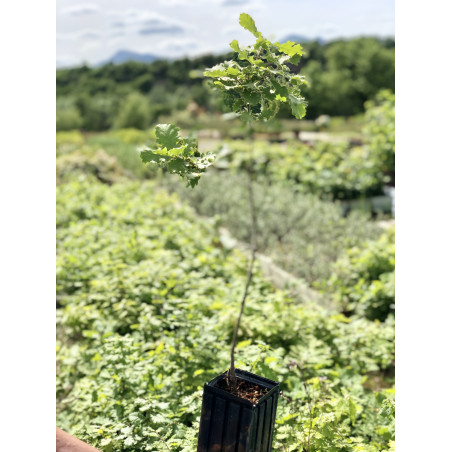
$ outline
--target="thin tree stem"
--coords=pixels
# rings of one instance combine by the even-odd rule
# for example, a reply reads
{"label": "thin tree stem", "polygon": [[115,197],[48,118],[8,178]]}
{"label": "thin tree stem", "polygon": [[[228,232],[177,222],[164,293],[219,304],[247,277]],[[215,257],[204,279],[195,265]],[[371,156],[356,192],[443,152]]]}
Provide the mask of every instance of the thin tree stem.
{"label": "thin tree stem", "polygon": [[237,342],[238,333],[247,297],[249,292],[249,288],[251,284],[253,275],[253,271],[256,258],[257,246],[257,218],[253,187],[253,169],[252,146],[252,133],[251,124],[248,122],[248,130],[250,147],[249,148],[249,163],[247,169],[248,181],[247,185],[248,191],[248,198],[251,222],[250,233],[251,256],[249,263],[245,287],[241,302],[239,315],[235,326],[231,348],[230,361],[230,368],[228,374],[229,379],[232,384],[232,393],[237,394],[237,379],[235,371],[235,349]]}

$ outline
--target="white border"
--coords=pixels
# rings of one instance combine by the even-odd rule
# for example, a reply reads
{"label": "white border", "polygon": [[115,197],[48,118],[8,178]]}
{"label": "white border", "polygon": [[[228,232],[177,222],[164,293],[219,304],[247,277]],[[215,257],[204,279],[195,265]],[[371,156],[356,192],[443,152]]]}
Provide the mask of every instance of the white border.
{"label": "white border", "polygon": [[451,66],[449,54],[450,42],[450,4],[437,0],[425,2],[397,0],[396,5],[396,181],[397,203],[396,238],[396,451],[441,451],[452,450],[450,437],[452,396],[451,384],[452,340],[451,292],[452,278],[452,200],[452,161],[451,157],[452,125]]}
{"label": "white border", "polygon": [[0,423],[3,434],[1,449],[7,451],[31,450],[36,451],[54,450],[55,438],[55,196],[55,3],[20,0],[2,3],[0,18],[1,65],[0,78],[1,144],[0,182],[1,186],[0,237],[0,286],[1,308],[0,323],[1,365],[0,378],[2,393]]}

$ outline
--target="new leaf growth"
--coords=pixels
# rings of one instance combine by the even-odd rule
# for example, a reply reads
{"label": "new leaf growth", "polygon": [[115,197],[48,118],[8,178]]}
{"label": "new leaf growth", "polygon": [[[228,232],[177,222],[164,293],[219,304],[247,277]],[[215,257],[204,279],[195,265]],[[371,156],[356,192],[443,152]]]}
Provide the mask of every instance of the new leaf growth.
{"label": "new leaf growth", "polygon": [[214,162],[215,156],[213,153],[199,153],[196,139],[192,138],[181,138],[179,128],[171,124],[160,124],[155,127],[156,141],[157,147],[152,149],[148,147],[142,148],[140,154],[141,158],[144,163],[152,162],[172,174],[177,174],[187,181],[187,186],[194,188],[197,184],[202,173]]}
{"label": "new leaf growth", "polygon": [[238,114],[246,122],[251,120],[266,121],[274,117],[278,111],[282,103],[289,103],[293,114],[297,119],[301,119],[305,116],[307,103],[300,93],[301,86],[307,83],[304,78],[298,74],[291,73],[288,63],[297,64],[303,54],[302,45],[289,41],[283,44],[265,39],[257,29],[254,21],[248,14],[242,13],[239,21],[243,28],[251,32],[256,38],[256,42],[252,46],[241,47],[235,39],[229,44],[235,53],[235,58],[217,65],[205,71],[204,75],[212,79],[211,85],[221,90],[225,93],[226,102],[234,112]]}

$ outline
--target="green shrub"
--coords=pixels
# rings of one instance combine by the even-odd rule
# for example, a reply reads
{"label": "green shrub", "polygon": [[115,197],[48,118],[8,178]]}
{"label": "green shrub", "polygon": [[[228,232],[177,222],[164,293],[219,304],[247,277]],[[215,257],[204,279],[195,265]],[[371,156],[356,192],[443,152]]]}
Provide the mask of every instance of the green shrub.
{"label": "green shrub", "polygon": [[316,53],[320,50],[320,54],[314,54],[303,69],[311,83],[306,90],[306,95],[309,105],[308,114],[311,119],[325,113],[332,116],[348,116],[363,112],[363,102],[372,98],[382,89],[389,89],[394,90],[395,82],[395,55],[393,41],[385,43],[377,39],[368,37],[360,37],[349,40],[338,40],[326,44],[323,49],[314,49]]}
{"label": "green shrub", "polygon": [[58,98],[56,104],[56,131],[68,131],[78,129],[82,126],[83,120],[81,115],[78,109],[75,104],[74,100],[70,98]]}
{"label": "green shrub", "polygon": [[117,115],[114,122],[115,128],[123,129],[126,128],[132,128],[144,130],[150,127],[151,119],[151,111],[150,104],[147,98],[141,94],[137,93],[130,93],[121,104]]}
{"label": "green shrub", "polygon": [[[269,184],[266,179],[260,177],[255,185],[255,194],[258,222],[257,227],[258,249],[263,253],[268,255],[279,265],[287,271],[312,283],[329,277],[333,265],[346,248],[361,245],[367,240],[377,238],[382,230],[364,214],[356,211],[344,218],[340,204],[319,200],[315,195],[297,192],[297,187],[289,183],[280,183]],[[246,196],[247,191],[246,182],[241,175],[228,172],[212,172],[204,175],[197,190],[186,191],[177,180],[170,178],[163,179],[162,183],[188,201],[204,216],[218,216],[221,223],[239,240],[249,243],[249,209]]]}
{"label": "green shrub", "polygon": [[[150,183],[120,183],[109,186],[84,178],[57,186],[57,372],[57,422],[60,427],[106,452],[121,451],[166,450],[192,452],[196,446],[203,383],[227,368],[237,302],[246,277],[246,258],[221,247],[213,222],[199,219],[190,208]],[[392,318],[382,323],[326,311],[316,306],[297,304],[282,292],[276,291],[257,273],[250,292],[238,344],[238,366],[281,381],[284,396],[278,404],[275,449],[298,450],[308,441],[308,426],[312,423],[310,440],[317,450],[353,451],[358,450],[378,451],[388,448],[393,437],[392,392],[383,388],[369,389],[364,385],[369,373],[392,368],[394,346]]]}
{"label": "green shrub", "polygon": [[56,132],[56,151],[57,155],[65,154],[72,152],[77,149],[81,148],[84,144],[85,140],[82,134],[77,130],[72,131],[60,132]]}
{"label": "green shrub", "polygon": [[118,109],[118,103],[115,96],[106,96],[101,94],[97,94],[93,96],[85,95],[78,96],[77,103],[83,117],[83,129],[90,131],[97,131],[106,130],[112,127],[113,121]]}
{"label": "green shrub", "polygon": [[[255,163],[254,171],[259,174],[266,175],[275,181],[293,181],[300,185],[301,189],[327,199],[353,199],[381,194],[383,185],[388,179],[385,175],[381,166],[375,164],[367,147],[352,147],[346,143],[332,143],[318,142],[313,147],[297,142],[289,142],[285,144],[270,144],[266,142],[258,141],[253,143],[253,159]],[[216,167],[243,170],[249,165],[250,157],[250,145],[245,141],[236,140],[225,143],[220,154],[221,160],[216,163]]]}
{"label": "green shrub", "polygon": [[133,128],[124,129],[114,130],[110,132],[110,135],[124,143],[129,144],[142,145],[150,140],[150,139],[155,138],[152,131],[146,131],[140,130]]}
{"label": "green shrub", "polygon": [[371,319],[385,320],[390,314],[394,313],[395,303],[395,286],[394,277],[395,259],[394,230],[392,229],[384,233],[379,240],[368,243],[361,247],[355,247],[348,250],[346,256],[338,260],[333,273],[326,286],[341,306],[343,311],[356,313]]}
{"label": "green shrub", "polygon": [[366,116],[365,114],[366,125],[364,131],[366,142],[370,149],[370,156],[374,165],[382,168],[385,172],[394,173],[395,169],[395,95],[390,91],[386,90],[379,92],[375,99],[366,103]]}
{"label": "green shrub", "polygon": [[109,156],[104,150],[99,150],[94,153],[84,150],[79,150],[68,154],[63,155],[57,158],[56,165],[57,183],[60,183],[71,178],[76,174],[87,174],[93,176],[102,183],[111,184],[120,180],[123,176],[123,172],[115,157]]}
{"label": "green shrub", "polygon": [[152,140],[152,134],[148,131],[143,131],[135,129],[121,129],[90,135],[86,137],[86,144],[93,149],[102,149],[110,155],[116,158],[121,167],[131,175],[137,178],[150,178],[156,176],[156,168],[144,166],[141,161],[137,149],[140,145],[149,144]]}

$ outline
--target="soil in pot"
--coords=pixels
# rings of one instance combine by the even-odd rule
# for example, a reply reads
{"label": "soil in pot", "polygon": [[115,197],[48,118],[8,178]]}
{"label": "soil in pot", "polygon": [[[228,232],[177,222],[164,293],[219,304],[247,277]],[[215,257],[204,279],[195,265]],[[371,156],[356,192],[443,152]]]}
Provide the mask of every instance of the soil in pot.
{"label": "soil in pot", "polygon": [[[261,397],[268,393],[268,388],[263,387],[245,380],[237,378],[237,393],[233,395],[235,395],[256,404]],[[232,386],[229,382],[226,377],[219,380],[215,386],[216,387],[229,393],[233,394],[232,390]]]}

